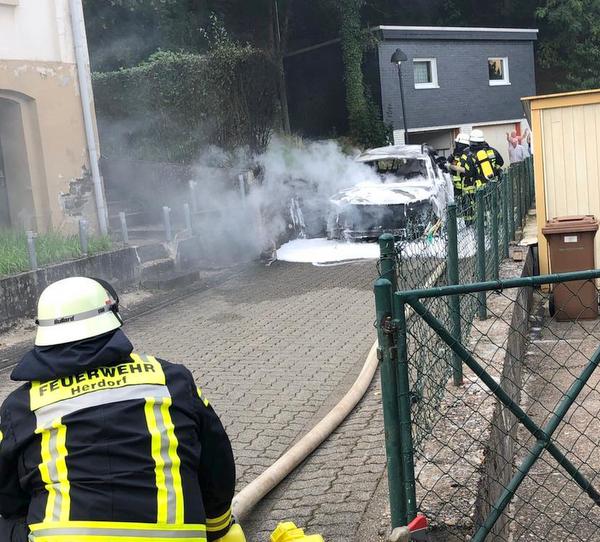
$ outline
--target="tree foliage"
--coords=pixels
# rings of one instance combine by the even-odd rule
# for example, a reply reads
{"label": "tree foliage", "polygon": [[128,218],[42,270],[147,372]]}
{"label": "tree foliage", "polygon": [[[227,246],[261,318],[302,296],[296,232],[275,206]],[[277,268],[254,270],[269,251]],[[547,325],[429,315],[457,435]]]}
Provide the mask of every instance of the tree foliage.
{"label": "tree foliage", "polygon": [[[151,146],[160,141],[176,142],[178,151],[165,153],[184,160],[202,141],[221,142],[230,145],[235,141],[244,141],[259,147],[264,143],[265,126],[256,127],[256,119],[272,117],[272,110],[284,110],[283,59],[287,52],[340,37],[345,73],[346,101],[351,134],[356,142],[366,145],[384,144],[387,132],[380,118],[381,113],[371,98],[361,69],[369,39],[367,28],[381,24],[414,25],[540,27],[538,85],[543,92],[561,88],[576,90],[600,85],[597,69],[600,64],[600,0],[505,0],[483,3],[477,0],[84,0],[92,65],[96,71],[112,72],[121,68],[126,70],[96,76],[100,115],[110,111],[120,92],[117,82],[126,86],[127,93],[142,81],[151,83],[148,89],[139,87],[135,90],[151,107],[152,124],[157,130],[147,130],[143,140]],[[236,53],[231,56],[241,74],[237,78],[226,70],[233,69],[228,55],[223,59],[223,70],[211,75],[205,68],[210,59],[218,58],[220,53],[213,51],[215,40],[219,42],[217,20],[226,28],[232,47],[255,60],[260,58],[257,81],[248,76],[248,68]],[[235,119],[236,125],[230,128],[220,120],[212,121],[205,117],[210,112],[223,116],[216,106],[230,109],[227,100],[234,104],[228,119]],[[192,131],[189,138],[178,136],[176,125]],[[185,108],[180,112],[167,103],[167,97]],[[252,117],[247,127],[242,113],[244,109]],[[193,101],[207,100],[206,110]],[[250,100],[258,110],[256,117],[248,104]],[[172,51],[171,56],[164,52],[145,60],[158,51]],[[253,88],[260,95],[250,96]],[[270,98],[275,105],[265,105]],[[266,76],[274,79],[267,85]],[[106,89],[112,96],[103,95]]]}
{"label": "tree foliage", "polygon": [[97,109],[103,136],[104,155],[188,163],[196,159],[206,146],[217,145],[225,149],[232,149],[247,146],[254,152],[266,148],[273,123],[276,88],[275,67],[270,59],[262,52],[248,45],[243,46],[227,41],[216,46],[209,53],[202,55],[180,52],[157,52],[138,66],[112,72],[96,73],[94,79]]}
{"label": "tree foliage", "polygon": [[540,47],[540,60],[543,67],[552,68],[559,70],[563,82],[558,84],[559,88],[569,90],[596,88],[600,87],[600,0],[547,0],[544,5],[537,10],[538,19],[546,25],[546,36]]}
{"label": "tree foliage", "polygon": [[381,146],[386,144],[387,140],[385,127],[366,87],[363,74],[363,61],[366,45],[369,41],[361,25],[361,10],[364,6],[366,0],[339,0],[337,3],[339,12],[341,44],[345,73],[346,103],[351,137],[359,144],[365,146]]}

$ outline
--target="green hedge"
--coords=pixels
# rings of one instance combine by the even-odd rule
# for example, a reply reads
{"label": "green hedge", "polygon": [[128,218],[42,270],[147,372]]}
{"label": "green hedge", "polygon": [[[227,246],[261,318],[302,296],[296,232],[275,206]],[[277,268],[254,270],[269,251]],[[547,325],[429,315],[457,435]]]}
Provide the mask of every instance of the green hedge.
{"label": "green hedge", "polygon": [[154,54],[145,62],[135,67],[112,72],[94,74],[94,89],[103,155],[186,163],[193,162],[207,145],[216,145],[225,149],[247,146],[254,152],[266,148],[274,118],[277,89],[277,68],[264,53],[251,47],[228,43],[221,45],[205,55],[162,51]]}

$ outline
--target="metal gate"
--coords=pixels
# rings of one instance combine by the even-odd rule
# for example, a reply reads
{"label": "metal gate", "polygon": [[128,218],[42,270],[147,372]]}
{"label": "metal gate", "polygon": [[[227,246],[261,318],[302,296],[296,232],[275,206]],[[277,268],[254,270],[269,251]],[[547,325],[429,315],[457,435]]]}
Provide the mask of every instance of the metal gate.
{"label": "metal gate", "polygon": [[[525,277],[462,285],[453,285],[401,291],[396,288],[397,260],[393,240],[382,239],[381,277],[375,284],[376,308],[380,359],[392,528],[406,525],[422,511],[435,528],[461,540],[595,540],[600,532],[600,484],[595,478],[600,469],[600,453],[595,444],[600,435],[600,374],[594,373],[600,361],[600,325],[597,320],[557,321],[558,308],[552,306],[550,288],[561,283],[584,308],[591,302],[597,310],[598,299],[581,300],[582,284],[600,279],[600,270],[536,277]],[[460,309],[475,305],[479,318],[475,321],[473,312]]]}

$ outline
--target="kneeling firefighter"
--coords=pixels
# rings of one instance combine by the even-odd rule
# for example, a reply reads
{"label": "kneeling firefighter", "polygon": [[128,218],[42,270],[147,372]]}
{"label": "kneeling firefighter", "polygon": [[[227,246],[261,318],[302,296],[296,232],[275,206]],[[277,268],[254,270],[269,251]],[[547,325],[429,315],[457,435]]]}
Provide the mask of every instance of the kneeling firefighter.
{"label": "kneeling firefighter", "polygon": [[0,541],[69,542],[81,541],[112,542],[137,540],[245,542],[244,534],[232,517],[231,502],[234,494],[235,468],[230,442],[220,420],[185,367],[136,352],[122,330],[118,296],[110,284],[100,280],[80,277],[64,279],[47,287],[39,298],[35,346],[12,371],[11,379],[24,383],[3,402],[0,411]]}

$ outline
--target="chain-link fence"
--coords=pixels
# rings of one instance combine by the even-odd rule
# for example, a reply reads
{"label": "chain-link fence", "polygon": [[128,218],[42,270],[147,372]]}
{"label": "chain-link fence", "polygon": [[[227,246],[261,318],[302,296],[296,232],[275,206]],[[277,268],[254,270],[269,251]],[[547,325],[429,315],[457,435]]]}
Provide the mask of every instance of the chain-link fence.
{"label": "chain-link fence", "polygon": [[[531,159],[512,166],[499,178],[472,192],[457,194],[453,205],[448,206],[443,222],[432,217],[426,226],[420,228],[421,234],[395,243],[388,251],[394,251],[388,257],[397,262],[397,284],[399,291],[453,284],[465,284],[499,278],[500,261],[508,256],[510,244],[524,224],[525,216],[533,201],[532,181]],[[431,338],[411,352],[411,386],[415,440],[417,447],[427,434],[432,422],[438,415],[437,409],[443,398],[447,381],[452,374],[452,366],[437,363],[431,352],[445,349],[440,340],[421,320],[411,319],[408,325],[414,335]],[[482,294],[452,300],[453,310],[443,310],[446,300],[427,300],[439,315],[444,313],[444,323],[452,327],[457,338],[467,340],[471,330],[471,323],[476,314],[485,318],[486,296]],[[456,367],[454,378],[459,381],[460,375]],[[415,226],[410,231],[418,232],[419,228]],[[393,243],[391,235],[386,242]]]}
{"label": "chain-link fence", "polygon": [[600,360],[597,280],[600,270],[562,276],[506,278],[531,273],[531,263],[502,262],[532,203],[534,194],[531,161],[512,166],[502,178],[449,207],[446,225],[435,234],[395,244],[392,237],[382,237],[382,278],[376,284],[377,318],[382,366],[382,381],[392,520],[393,527],[409,523],[419,511],[429,517],[431,540],[600,540],[600,495],[594,490],[600,459],[594,445],[596,429],[600,428],[600,394],[596,389],[600,376],[593,372]]}

